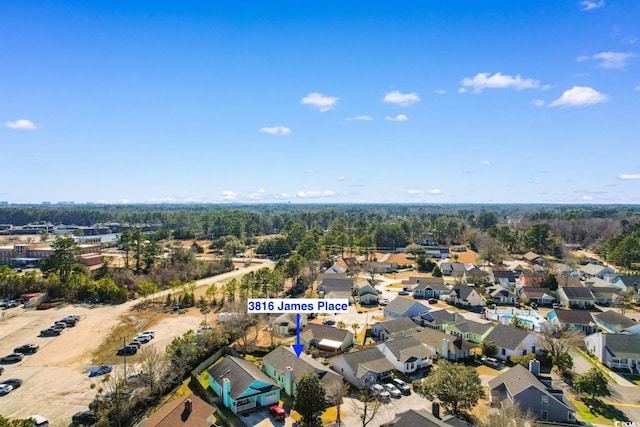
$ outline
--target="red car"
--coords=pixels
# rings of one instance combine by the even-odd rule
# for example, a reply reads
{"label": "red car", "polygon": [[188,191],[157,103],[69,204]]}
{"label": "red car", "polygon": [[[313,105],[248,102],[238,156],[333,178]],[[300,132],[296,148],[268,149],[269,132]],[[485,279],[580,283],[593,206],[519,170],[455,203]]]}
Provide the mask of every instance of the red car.
{"label": "red car", "polygon": [[276,421],[284,421],[286,416],[284,409],[276,405],[269,407],[269,411]]}
{"label": "red car", "polygon": [[434,298],[429,298],[428,301],[429,304],[434,304],[438,303],[438,299]]}

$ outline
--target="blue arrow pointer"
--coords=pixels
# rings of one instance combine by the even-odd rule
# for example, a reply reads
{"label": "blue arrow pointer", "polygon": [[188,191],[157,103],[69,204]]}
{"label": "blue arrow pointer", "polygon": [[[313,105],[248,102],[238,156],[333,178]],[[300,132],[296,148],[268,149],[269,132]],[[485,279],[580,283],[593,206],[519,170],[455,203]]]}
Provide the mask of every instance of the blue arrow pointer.
{"label": "blue arrow pointer", "polygon": [[293,349],[299,358],[305,346],[300,344],[300,315],[298,312],[296,315],[296,344],[292,345]]}

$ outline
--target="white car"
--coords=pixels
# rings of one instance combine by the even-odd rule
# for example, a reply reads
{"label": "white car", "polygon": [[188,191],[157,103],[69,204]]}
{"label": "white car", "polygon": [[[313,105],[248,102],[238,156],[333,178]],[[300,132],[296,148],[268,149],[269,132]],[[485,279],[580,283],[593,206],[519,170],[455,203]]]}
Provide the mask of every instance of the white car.
{"label": "white car", "polygon": [[142,336],[144,335],[148,336],[152,339],[153,339],[155,335],[155,331],[153,330],[148,330],[143,332],[139,334],[138,335],[138,336]]}
{"label": "white car", "polygon": [[397,399],[401,398],[402,394],[400,391],[394,384],[390,383],[386,383],[385,385],[384,383],[384,387],[389,393],[393,398]]}
{"label": "white car", "polygon": [[377,398],[382,401],[389,401],[390,399],[390,393],[387,391],[385,389],[382,385],[378,384],[372,384],[371,389]]}
{"label": "white car", "polygon": [[9,393],[9,392],[13,390],[13,388],[11,385],[5,384],[0,384],[0,395],[5,395]]}
{"label": "white car", "polygon": [[388,305],[390,302],[391,301],[387,298],[384,298],[380,300],[379,304],[385,306],[383,305]]}

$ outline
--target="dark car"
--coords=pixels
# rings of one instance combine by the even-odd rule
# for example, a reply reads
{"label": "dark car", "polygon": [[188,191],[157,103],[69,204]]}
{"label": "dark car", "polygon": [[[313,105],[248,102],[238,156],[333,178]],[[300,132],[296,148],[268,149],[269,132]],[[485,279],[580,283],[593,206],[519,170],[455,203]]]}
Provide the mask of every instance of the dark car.
{"label": "dark car", "polygon": [[180,304],[174,304],[173,307],[173,311],[177,311],[180,310]]}
{"label": "dark car", "polygon": [[336,325],[336,321],[334,320],[329,319],[324,321],[323,320],[323,325],[332,326]]}
{"label": "dark car", "polygon": [[409,292],[404,290],[401,291],[400,292],[399,290],[398,295],[402,296],[406,296],[409,295]]}
{"label": "dark car", "polygon": [[72,318],[65,318],[63,319],[62,319],[58,322],[55,323],[63,323],[68,327],[74,327],[76,324],[77,322],[78,321]]}
{"label": "dark car", "polygon": [[4,371],[4,367],[0,367],[0,376]]}
{"label": "dark car", "polygon": [[62,330],[57,330],[52,328],[48,328],[48,329],[43,330],[40,332],[40,336],[47,337],[56,336],[60,335],[61,331]]}
{"label": "dark car", "polygon": [[12,379],[3,380],[0,384],[4,384],[12,386],[14,390],[18,388],[23,384],[23,380],[22,379],[14,378],[10,378]]}
{"label": "dark car", "polygon": [[438,299],[434,298],[429,298],[428,301],[429,304],[434,304],[438,303]]}
{"label": "dark car", "polygon": [[29,354],[33,354],[35,353],[39,350],[39,346],[35,344],[26,344],[15,348],[14,351],[16,353]]}
{"label": "dark car", "polygon": [[22,360],[24,356],[20,353],[13,353],[8,355],[1,358],[0,359],[0,363],[14,363],[18,362]]}
{"label": "dark car", "polygon": [[89,375],[89,377],[93,377],[107,374],[111,372],[112,370],[112,366],[110,365],[105,365],[95,368],[91,369]]}
{"label": "dark car", "polygon": [[135,355],[137,352],[137,348],[132,346],[125,346],[118,349],[116,355],[121,356],[131,355]]}
{"label": "dark car", "polygon": [[98,422],[99,418],[96,413],[91,410],[87,410],[76,413],[72,416],[72,420],[73,424],[78,425],[84,425],[89,426],[94,424]]}

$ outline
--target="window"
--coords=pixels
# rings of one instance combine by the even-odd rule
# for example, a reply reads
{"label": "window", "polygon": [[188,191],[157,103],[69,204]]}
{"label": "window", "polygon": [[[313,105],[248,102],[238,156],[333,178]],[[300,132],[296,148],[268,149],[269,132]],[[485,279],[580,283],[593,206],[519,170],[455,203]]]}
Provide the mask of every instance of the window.
{"label": "window", "polygon": [[506,355],[506,351],[503,347],[501,350],[501,355]]}
{"label": "window", "polygon": [[549,402],[549,400],[548,396],[542,396],[541,401],[542,405],[544,406],[548,406]]}
{"label": "window", "polygon": [[544,410],[542,410],[541,413],[541,420],[544,421],[548,420],[548,411]]}

